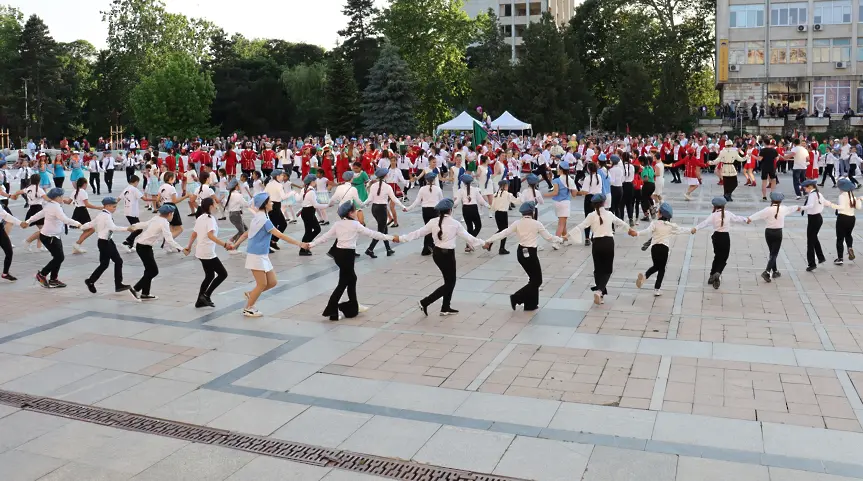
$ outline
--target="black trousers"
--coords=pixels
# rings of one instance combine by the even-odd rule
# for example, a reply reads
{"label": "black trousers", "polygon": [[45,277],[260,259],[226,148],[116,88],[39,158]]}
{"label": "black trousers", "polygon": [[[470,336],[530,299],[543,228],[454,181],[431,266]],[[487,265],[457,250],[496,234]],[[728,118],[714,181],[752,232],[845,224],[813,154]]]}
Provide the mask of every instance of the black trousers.
{"label": "black trousers", "polygon": [[843,260],[845,244],[850,250],[853,246],[853,239],[852,234],[856,221],[856,217],[840,214],[838,214],[836,218],[836,245],[838,258]]}
{"label": "black trousers", "polygon": [[645,278],[650,278],[655,272],[657,276],[654,286],[655,289],[660,289],[664,278],[669,252],[668,246],[661,244],[654,244],[651,248],[651,256],[653,264],[645,273]]}
{"label": "black trousers", "polygon": [[9,269],[10,269],[13,257],[13,250],[12,246],[11,241],[7,234],[3,224],[0,224],[0,247],[3,251],[5,256],[3,266],[3,274],[9,274]]}
{"label": "black trousers", "polygon": [[738,185],[738,180],[737,176],[723,176],[723,184],[724,196],[726,200],[730,200],[732,195],[734,191]]}
{"label": "black trousers", "polygon": [[613,237],[594,237],[592,245],[592,255],[594,263],[594,270],[595,286],[590,289],[594,291],[600,291],[603,295],[607,295],[607,284],[613,272],[614,250],[614,242]]}
{"label": "black trousers", "polygon": [[519,245],[517,249],[517,260],[528,276],[528,283],[512,295],[512,297],[516,304],[523,304],[525,310],[534,310],[538,308],[539,296],[539,289],[542,284],[542,276],[541,265],[537,255],[537,247],[524,247]]}
{"label": "black trousers", "polygon": [[[508,219],[508,211],[495,211],[494,214],[495,221],[499,232],[504,230],[509,226]],[[500,242],[500,246],[499,251],[505,251],[506,238],[502,238]]]}
{"label": "black trousers", "polygon": [[466,229],[470,235],[476,237],[480,231],[482,226],[481,219],[478,208],[478,205],[475,204],[463,205],[463,215],[466,225]]}
{"label": "black trousers", "polygon": [[136,244],[136,251],[144,266],[144,272],[142,278],[134,285],[134,289],[145,295],[149,295],[153,279],[159,275],[159,270],[154,257],[153,246],[140,244]]}
{"label": "black trousers", "polygon": [[115,288],[119,288],[123,283],[123,276],[122,272],[123,262],[115,244],[112,240],[98,239],[97,245],[99,250],[99,259],[100,263],[90,276],[88,280],[93,283],[97,282],[112,261],[114,264],[114,280]]}
{"label": "black trousers", "polygon": [[642,187],[641,192],[641,204],[643,213],[647,216],[652,208],[654,203],[652,196],[655,191],[655,182],[645,182]]}
{"label": "black trousers", "polygon": [[816,256],[819,262],[823,262],[825,259],[820,242],[818,238],[818,235],[823,224],[823,218],[821,214],[808,215],[807,232],[807,261],[809,266],[812,267],[816,266]]}
{"label": "black trousers", "polygon": [[836,180],[833,173],[834,171],[834,164],[828,164],[824,166],[824,170],[821,181],[821,185],[824,185],[828,176],[829,176],[835,187],[836,183]]}
{"label": "black trousers", "polygon": [[509,185],[509,192],[514,195],[518,195],[521,191],[521,177],[515,176],[510,180]]}
{"label": "black trousers", "polygon": [[104,175],[104,179],[109,193],[112,193],[114,171],[113,169],[109,169],[105,171]]}
{"label": "black trousers", "polygon": [[54,177],[53,179],[55,187],[60,188],[62,188],[64,184],[65,178],[66,177]]}
{"label": "black trousers", "polygon": [[[142,230],[136,230],[131,233],[126,239],[123,243],[124,244],[130,247],[132,247],[136,238],[142,233]],[[136,224],[140,222],[139,218],[137,217],[126,216],[127,220],[131,225]]]}
{"label": "black trousers", "polygon": [[624,219],[623,192],[623,186],[610,186],[611,200],[611,212],[620,219]]}
{"label": "black trousers", "polygon": [[[281,202],[273,202],[272,210],[269,213],[269,217],[275,228],[281,232],[284,233],[284,232],[288,225],[286,220],[281,209]],[[271,245],[275,245],[278,244],[279,239],[274,236],[271,239]]]}
{"label": "black trousers", "polygon": [[59,237],[51,237],[40,234],[39,238],[42,243],[48,250],[52,257],[51,261],[39,272],[44,276],[50,276],[50,280],[57,280],[60,268],[65,259],[62,241]]}
{"label": "black trousers", "polygon": [[433,259],[443,276],[444,284],[439,287],[428,296],[421,300],[422,305],[427,306],[435,302],[439,299],[443,298],[442,305],[442,309],[449,309],[453,292],[456,284],[456,264],[455,251],[452,249],[442,249],[435,246],[433,250]]}
{"label": "black trousers", "polygon": [[625,209],[628,219],[632,220],[636,201],[634,187],[632,182],[624,182],[622,186],[622,195],[621,202],[622,200],[621,214],[618,218],[625,219],[622,215],[625,207]]}
{"label": "black trousers", "polygon": [[135,173],[135,168],[133,167],[126,167],[125,170],[127,181],[127,183],[131,183],[131,177],[136,174]]}
{"label": "black trousers", "polygon": [[679,167],[670,167],[669,170],[672,175],[672,182],[675,183],[680,183],[681,181],[680,173],[679,171]]}
{"label": "black trousers", "polygon": [[99,172],[90,172],[90,185],[92,190],[99,195],[101,191],[101,178]]}
{"label": "black trousers", "polygon": [[730,251],[730,235],[726,232],[714,232],[712,235],[712,241],[714,252],[714,257],[711,269],[711,275],[717,274],[721,274],[726,266]]}
{"label": "black trousers", "polygon": [[854,176],[855,175],[857,166],[853,163],[849,164],[848,179],[852,181],[855,185],[859,185],[859,183]]}
{"label": "black trousers", "polygon": [[781,247],[783,235],[782,229],[773,229],[769,228],[765,230],[765,239],[767,243],[769,252],[769,257],[766,269],[769,272],[777,272],[777,259],[779,251]]}
{"label": "black trousers", "polygon": [[[424,224],[426,224],[437,216],[436,210],[432,207],[422,207],[422,215]],[[434,247],[432,236],[433,235],[429,234],[424,237],[423,247],[422,254],[428,255],[432,253],[433,245]]]}
{"label": "black trousers", "polygon": [[229,276],[218,256],[211,259],[199,259],[203,268],[205,275],[204,279],[200,287],[199,293],[199,297],[205,297],[209,298],[218,286]]}
{"label": "black trousers", "polygon": [[[387,204],[372,204],[372,208],[371,211],[373,216],[377,223],[377,231],[384,234],[388,234],[387,219]],[[373,251],[378,243],[378,239],[373,239],[368,248],[369,251]],[[390,243],[384,240],[384,244],[387,251],[391,251]]]}
{"label": "black trousers", "polygon": [[[339,268],[339,279],[336,287],[330,297],[327,305],[323,313],[324,316],[328,316],[332,320],[338,320],[338,311],[342,311],[346,318],[352,318],[358,315],[358,304],[356,291],[357,277],[355,270],[355,249],[332,248],[330,252],[336,264]],[[346,289],[348,296],[348,301],[343,303],[338,303]]]}
{"label": "black trousers", "polygon": [[317,219],[315,207],[303,207],[301,210],[301,215],[304,225],[305,232],[302,238],[302,242],[311,242],[321,232],[321,228]]}
{"label": "black trousers", "polygon": [[548,167],[544,164],[539,164],[537,170],[537,175],[542,179],[546,181],[548,186],[548,189],[551,190],[553,186],[552,187],[551,177],[548,173]]}
{"label": "black trousers", "polygon": [[[595,210],[592,203],[591,199],[592,195],[590,194],[585,196],[584,203],[584,211],[585,217]],[[591,231],[590,227],[584,228],[584,240],[590,240]]]}

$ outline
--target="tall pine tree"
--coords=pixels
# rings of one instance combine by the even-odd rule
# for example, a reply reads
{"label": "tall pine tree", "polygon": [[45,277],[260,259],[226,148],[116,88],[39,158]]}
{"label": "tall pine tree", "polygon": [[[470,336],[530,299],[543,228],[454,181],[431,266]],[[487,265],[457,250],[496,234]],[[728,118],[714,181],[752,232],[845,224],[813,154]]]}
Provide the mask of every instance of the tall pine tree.
{"label": "tall pine tree", "polygon": [[348,135],[356,133],[359,116],[359,95],[356,83],[349,64],[340,56],[332,55],[328,63],[327,79],[325,88],[326,104],[324,124],[331,134],[340,135]]}
{"label": "tall pine tree", "polygon": [[406,62],[401,58],[397,49],[390,44],[385,44],[378,59],[369,73],[369,83],[363,94],[363,122],[365,130],[377,133],[408,134],[415,133],[416,125],[415,109],[417,102],[413,92],[412,74]]}
{"label": "tall pine tree", "polygon": [[335,52],[350,62],[355,80],[360,90],[364,90],[368,83],[368,73],[380,53],[380,45],[379,32],[373,23],[380,11],[374,6],[374,0],[347,0],[342,12],[345,16],[349,17],[348,25],[337,33],[345,39]]}
{"label": "tall pine tree", "polygon": [[50,34],[47,26],[38,16],[32,15],[24,25],[19,42],[19,62],[16,69],[17,77],[25,80],[27,85],[25,97],[24,81],[20,87],[20,97],[22,105],[26,96],[26,108],[28,115],[24,130],[31,136],[58,138],[62,137],[65,112],[64,105],[58,95],[61,82],[61,66],[57,56],[57,44]]}

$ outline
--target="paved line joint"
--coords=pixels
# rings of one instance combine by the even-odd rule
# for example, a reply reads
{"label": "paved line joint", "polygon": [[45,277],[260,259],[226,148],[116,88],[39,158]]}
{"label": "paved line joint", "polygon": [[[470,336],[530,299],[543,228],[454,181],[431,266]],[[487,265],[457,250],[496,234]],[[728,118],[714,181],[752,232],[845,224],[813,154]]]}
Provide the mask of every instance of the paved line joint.
{"label": "paved line joint", "polygon": [[[679,282],[672,311],[672,315],[680,315],[682,311],[682,305],[690,269],[695,236],[690,234],[687,246]],[[697,225],[697,216],[693,221],[693,226]]]}
{"label": "paved line joint", "polygon": [[661,358],[656,381],[652,394],[649,410],[656,411],[661,411],[662,409],[664,397],[670,371],[671,361],[671,357],[663,355]]}
{"label": "paved line joint", "polygon": [[510,342],[493,360],[471,383],[466,389],[469,391],[476,391],[488,378],[493,372],[514,349],[518,343]]}
{"label": "paved line joint", "polygon": [[783,248],[780,254],[786,270],[793,282],[803,305],[812,324],[823,346],[826,351],[835,351],[835,348],[826,331],[813,305],[793,267],[791,262]]}
{"label": "paved line joint", "polygon": [[859,423],[863,424],[863,403],[846,370],[835,370],[838,379],[852,408]]}
{"label": "paved line joint", "polygon": [[188,424],[49,398],[36,397],[7,391],[0,391],[0,403],[29,411],[58,416],[125,430],[179,439],[196,443],[208,444],[301,463],[387,477],[393,479],[406,481],[420,479],[431,481],[522,481],[515,478],[459,470],[345,451],[210,428],[205,426]]}

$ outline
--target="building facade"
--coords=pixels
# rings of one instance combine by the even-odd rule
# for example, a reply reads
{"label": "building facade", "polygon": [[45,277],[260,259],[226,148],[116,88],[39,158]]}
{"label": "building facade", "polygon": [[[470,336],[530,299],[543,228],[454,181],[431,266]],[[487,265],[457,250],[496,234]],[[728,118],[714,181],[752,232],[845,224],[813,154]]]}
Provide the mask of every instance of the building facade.
{"label": "building facade", "polygon": [[718,0],[716,16],[716,79],[723,103],[763,104],[767,110],[771,104],[779,106],[787,103],[792,109],[805,108],[811,113],[829,108],[832,114],[845,112],[849,107],[859,113],[863,108],[863,39],[860,24],[863,19],[863,0],[841,0],[789,2],[776,2],[769,0]]}
{"label": "building facade", "polygon": [[463,10],[472,18],[491,9],[496,13],[501,30],[508,44],[512,50],[512,60],[517,59],[522,50],[522,42],[523,32],[529,23],[539,21],[543,12],[549,12],[559,25],[563,25],[571,19],[575,10],[575,0],[464,0]]}

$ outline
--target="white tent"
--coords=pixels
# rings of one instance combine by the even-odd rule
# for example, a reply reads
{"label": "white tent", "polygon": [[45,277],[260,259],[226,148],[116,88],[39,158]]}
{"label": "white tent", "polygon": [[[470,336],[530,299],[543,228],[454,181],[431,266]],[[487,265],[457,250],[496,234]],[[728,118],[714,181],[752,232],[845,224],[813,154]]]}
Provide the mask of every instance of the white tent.
{"label": "white tent", "polygon": [[478,124],[480,123],[466,112],[464,111],[453,119],[445,123],[438,125],[437,130],[438,132],[443,131],[472,131],[475,123]]}
{"label": "white tent", "polygon": [[519,120],[507,111],[505,111],[502,115],[492,122],[492,128],[499,130],[532,130],[531,124],[525,123]]}

